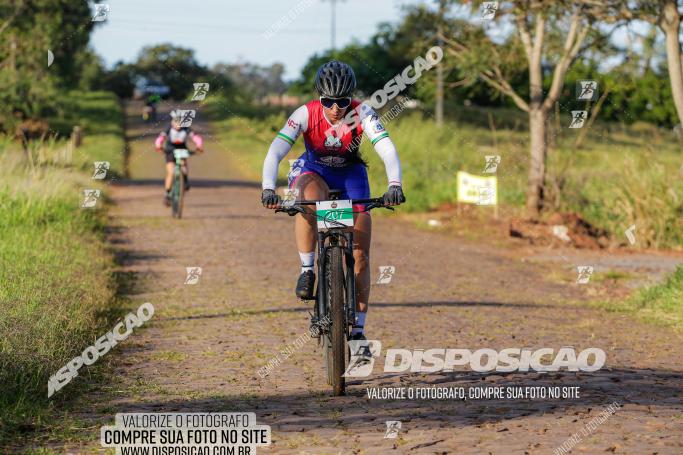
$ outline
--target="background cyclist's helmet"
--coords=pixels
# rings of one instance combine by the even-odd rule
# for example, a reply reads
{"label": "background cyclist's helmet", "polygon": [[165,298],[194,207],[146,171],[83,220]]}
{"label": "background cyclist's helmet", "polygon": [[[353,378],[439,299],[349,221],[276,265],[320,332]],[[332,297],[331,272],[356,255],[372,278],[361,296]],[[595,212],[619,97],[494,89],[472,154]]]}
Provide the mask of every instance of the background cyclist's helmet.
{"label": "background cyclist's helmet", "polygon": [[315,86],[320,95],[324,97],[335,98],[340,98],[351,97],[356,87],[356,77],[351,67],[347,64],[336,60],[333,60],[322,65],[318,70],[315,81]]}

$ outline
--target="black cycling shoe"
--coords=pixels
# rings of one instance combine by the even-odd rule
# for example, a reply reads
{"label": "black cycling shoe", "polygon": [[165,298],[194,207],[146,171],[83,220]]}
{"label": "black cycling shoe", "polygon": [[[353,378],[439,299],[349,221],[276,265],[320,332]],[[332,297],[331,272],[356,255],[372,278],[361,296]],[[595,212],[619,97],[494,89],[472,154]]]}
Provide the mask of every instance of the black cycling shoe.
{"label": "black cycling shoe", "polygon": [[171,205],[171,193],[167,191],[164,197],[164,201],[163,201],[165,206],[168,207]]}
{"label": "black cycling shoe", "polygon": [[184,189],[185,191],[189,191],[190,187],[189,175],[184,174]]}
{"label": "black cycling shoe", "polygon": [[297,282],[296,289],[296,294],[300,299],[305,300],[314,300],[313,292],[314,294],[315,275],[313,271],[309,270],[300,274]]}
{"label": "black cycling shoe", "polygon": [[349,339],[352,340],[356,340],[367,341],[367,340],[364,334],[359,332],[360,333],[352,334]]}

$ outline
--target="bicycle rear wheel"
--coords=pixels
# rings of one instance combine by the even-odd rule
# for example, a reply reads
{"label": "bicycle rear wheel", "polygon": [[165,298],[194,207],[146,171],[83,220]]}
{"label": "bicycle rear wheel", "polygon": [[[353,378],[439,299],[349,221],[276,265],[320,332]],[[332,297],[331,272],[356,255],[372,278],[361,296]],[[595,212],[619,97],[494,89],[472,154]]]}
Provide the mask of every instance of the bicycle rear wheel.
{"label": "bicycle rear wheel", "polygon": [[325,276],[327,287],[327,308],[331,323],[327,332],[324,337],[323,344],[328,380],[333,389],[333,394],[337,396],[345,394],[345,381],[344,374],[347,362],[346,354],[348,350],[346,344],[347,321],[345,315],[345,293],[342,247],[336,246],[328,249],[325,264]]}

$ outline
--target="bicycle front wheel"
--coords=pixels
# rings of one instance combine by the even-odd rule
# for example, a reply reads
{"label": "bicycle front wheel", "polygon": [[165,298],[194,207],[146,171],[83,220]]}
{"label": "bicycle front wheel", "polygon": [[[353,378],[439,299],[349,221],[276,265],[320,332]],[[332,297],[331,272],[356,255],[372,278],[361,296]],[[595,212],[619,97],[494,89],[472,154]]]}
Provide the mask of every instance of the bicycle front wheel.
{"label": "bicycle front wheel", "polygon": [[327,287],[328,314],[331,320],[330,329],[326,334],[325,346],[328,381],[333,389],[333,394],[337,396],[345,394],[345,381],[344,374],[347,362],[346,356],[347,352],[346,340],[347,324],[345,313],[345,284],[343,264],[343,255],[341,247],[337,246],[328,248],[325,269],[325,276]]}

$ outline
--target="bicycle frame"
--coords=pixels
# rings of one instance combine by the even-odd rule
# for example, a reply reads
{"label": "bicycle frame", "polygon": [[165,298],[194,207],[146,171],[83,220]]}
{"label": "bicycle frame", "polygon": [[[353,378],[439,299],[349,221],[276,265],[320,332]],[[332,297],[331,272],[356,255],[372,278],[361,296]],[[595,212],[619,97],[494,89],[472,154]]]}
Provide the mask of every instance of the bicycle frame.
{"label": "bicycle frame", "polygon": [[[357,307],[355,275],[355,262],[353,254],[353,228],[329,215],[330,211],[323,211],[324,215],[319,215],[316,211],[311,214],[324,221],[323,228],[319,225],[317,233],[318,247],[318,257],[317,270],[318,276],[314,312],[311,316],[311,327],[317,327],[316,333],[323,345],[328,381],[336,395],[344,395],[345,381],[343,372],[347,366],[347,356],[351,355],[348,346],[350,328],[355,322]],[[315,201],[299,201],[290,205],[277,207],[276,211],[287,212],[291,217],[297,213],[311,215],[303,206],[317,205]],[[379,207],[394,209],[385,205],[382,198],[353,200],[350,204],[366,204],[364,212]],[[341,271],[338,264],[328,264],[328,250],[339,247],[343,256]],[[333,289],[328,289],[327,271],[336,280],[332,285]],[[337,193],[330,192],[330,200],[338,200]],[[331,317],[332,325],[319,323]],[[335,252],[329,256],[339,260]],[[344,292],[342,293],[339,284],[343,285]],[[345,297],[341,303],[341,295]]]}
{"label": "bicycle frame", "polygon": [[[346,281],[346,298],[347,306],[346,311],[347,321],[355,321],[355,317],[357,308],[355,274],[354,275],[355,260],[353,256],[353,230],[345,226],[339,226],[317,231],[318,258],[317,277],[318,275],[315,311],[315,320],[311,323],[317,323],[327,312],[325,306],[326,282],[323,278],[325,269],[326,252],[328,248],[341,245],[340,239],[344,239],[343,251],[347,268],[345,277]],[[303,205],[315,205],[315,201],[299,201],[288,207],[281,207],[275,210],[285,212],[292,216],[298,213],[307,214]],[[384,205],[381,198],[354,200],[354,203],[361,204],[367,203],[366,211],[379,207],[393,210],[393,208]],[[330,194],[330,200],[337,199],[334,194]]]}

